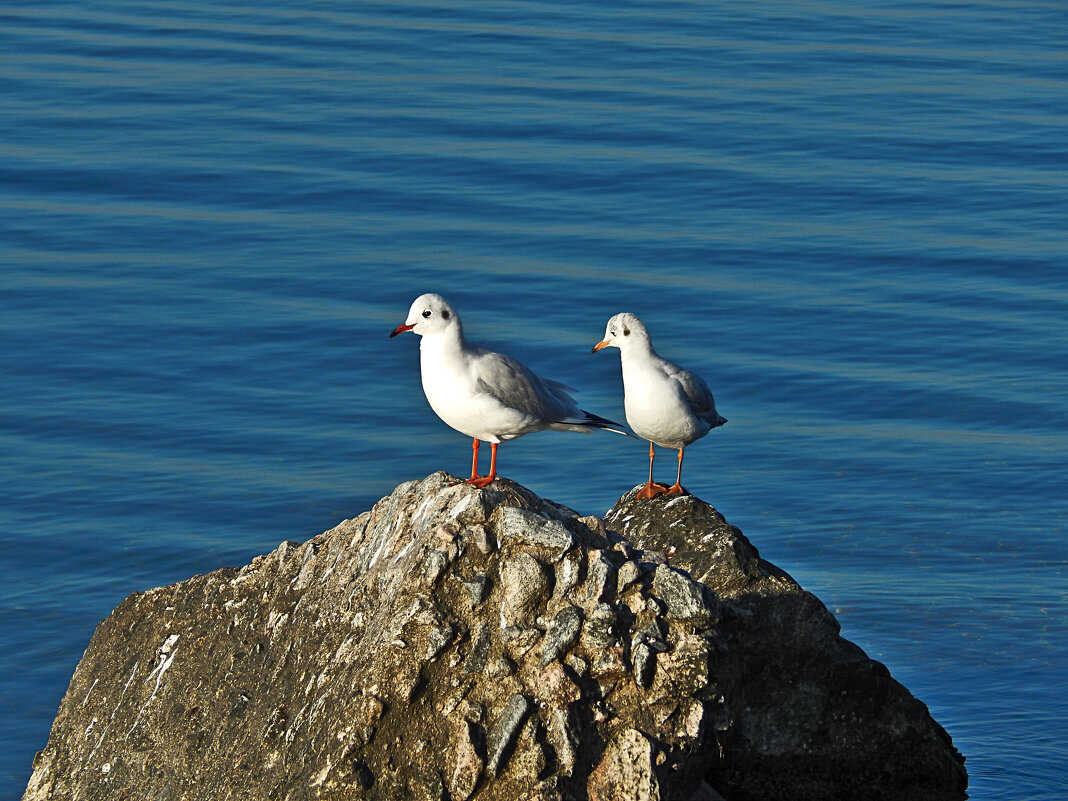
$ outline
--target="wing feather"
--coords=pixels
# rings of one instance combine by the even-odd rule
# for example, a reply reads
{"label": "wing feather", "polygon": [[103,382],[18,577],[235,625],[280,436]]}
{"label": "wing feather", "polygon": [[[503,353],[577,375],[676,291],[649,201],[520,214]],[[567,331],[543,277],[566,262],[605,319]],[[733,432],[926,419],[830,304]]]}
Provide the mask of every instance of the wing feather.
{"label": "wing feather", "polygon": [[676,382],[686,398],[694,415],[699,418],[705,419],[714,426],[719,424],[722,419],[716,409],[713,394],[705,381],[699,375],[673,365],[675,371],[669,372],[669,377]]}
{"label": "wing feather", "polygon": [[577,404],[560,382],[543,379],[519,361],[500,353],[477,347],[475,351],[476,358],[473,362],[474,381],[479,392],[492,396],[504,405],[544,421],[563,421],[578,414]]}

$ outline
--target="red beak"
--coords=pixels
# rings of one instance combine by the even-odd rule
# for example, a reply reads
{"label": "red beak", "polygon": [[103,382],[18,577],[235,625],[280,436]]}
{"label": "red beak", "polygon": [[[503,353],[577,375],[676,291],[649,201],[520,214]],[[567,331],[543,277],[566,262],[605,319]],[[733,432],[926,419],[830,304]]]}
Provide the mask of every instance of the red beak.
{"label": "red beak", "polygon": [[415,326],[415,324],[402,324],[397,327],[389,334],[389,338],[393,338],[399,334],[412,330]]}

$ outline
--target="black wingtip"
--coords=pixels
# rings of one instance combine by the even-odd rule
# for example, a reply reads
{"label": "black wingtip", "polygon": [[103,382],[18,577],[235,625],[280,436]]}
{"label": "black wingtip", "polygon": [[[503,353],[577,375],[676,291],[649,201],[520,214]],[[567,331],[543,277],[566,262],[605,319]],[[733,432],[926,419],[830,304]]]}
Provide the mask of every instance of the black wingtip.
{"label": "black wingtip", "polygon": [[582,424],[595,428],[608,431],[637,439],[634,435],[627,431],[621,424],[586,411],[582,410],[587,419]]}

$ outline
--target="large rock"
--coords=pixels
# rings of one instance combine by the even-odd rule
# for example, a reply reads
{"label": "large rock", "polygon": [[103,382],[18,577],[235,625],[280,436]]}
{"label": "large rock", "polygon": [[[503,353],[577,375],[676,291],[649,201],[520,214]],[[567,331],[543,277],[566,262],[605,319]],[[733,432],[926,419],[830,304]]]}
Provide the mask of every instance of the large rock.
{"label": "large rock", "polygon": [[885,666],[867,657],[859,647],[841,637],[839,624],[822,603],[781,570],[761,558],[751,542],[711,506],[692,496],[659,496],[649,501],[636,500],[637,488],[622,498],[603,521],[639,548],[671,554],[670,563],[715,592],[720,600],[716,637],[721,646],[712,669],[726,702],[724,712],[729,721],[715,736],[722,756],[708,770],[707,781],[731,801],[782,799],[897,799],[917,801],[966,797],[967,778],[961,756],[942,727],[931,718],[926,707],[890,676]]}
{"label": "large rock", "polygon": [[287,542],[249,564],[128,597],[97,629],[62,701],[47,747],[38,755],[24,801],[40,799],[430,799],[437,801],[540,799],[771,799],[963,799],[963,761],[925,707],[838,633],[837,624],[821,603],[768,563],[710,507],[695,499],[621,500],[604,521],[580,517],[504,479],[479,491],[441,473],[404,485],[369,511],[300,545]]}

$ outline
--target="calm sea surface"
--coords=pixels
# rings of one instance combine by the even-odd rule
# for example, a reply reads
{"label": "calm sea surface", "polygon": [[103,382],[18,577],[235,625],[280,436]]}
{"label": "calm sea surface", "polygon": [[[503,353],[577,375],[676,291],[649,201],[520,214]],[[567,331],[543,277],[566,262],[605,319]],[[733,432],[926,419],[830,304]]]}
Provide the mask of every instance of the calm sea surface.
{"label": "calm sea surface", "polygon": [[[544,2],[389,3],[5,2],[0,16],[0,798],[18,798],[93,627],[129,593],[249,560],[287,539],[302,540],[366,509],[404,480],[469,468],[469,441],[437,421],[420,391],[416,338],[386,339],[419,293],[438,290],[458,307],[470,338],[495,345],[575,388],[585,409],[623,420],[618,352],[589,353],[612,313],[632,310],[645,320],[661,353],[706,376],[729,423],[688,450],[684,481],[829,606],[853,639],[926,703],[967,757],[973,799],[1068,798],[1068,579],[1068,6],[1052,2]],[[645,444],[613,436],[544,433],[501,447],[502,473],[583,513],[602,513],[645,475]],[[673,456],[661,451],[657,475],[672,478]]]}

